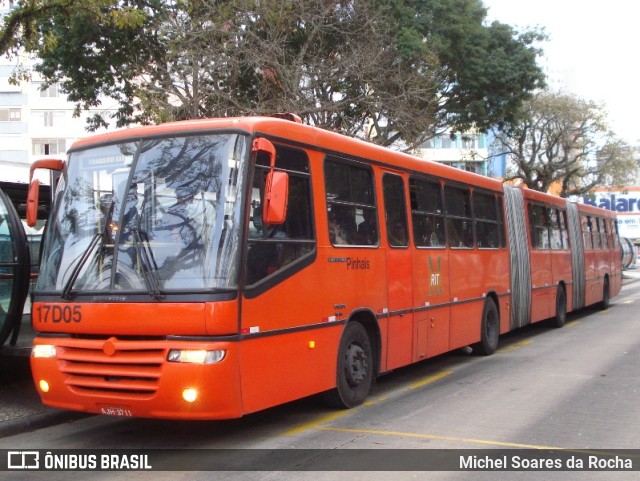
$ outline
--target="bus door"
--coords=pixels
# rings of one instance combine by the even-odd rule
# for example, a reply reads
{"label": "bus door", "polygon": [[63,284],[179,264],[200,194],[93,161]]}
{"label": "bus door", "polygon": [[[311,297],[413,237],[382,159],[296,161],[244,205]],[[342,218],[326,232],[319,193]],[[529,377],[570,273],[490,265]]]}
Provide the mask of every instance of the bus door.
{"label": "bus door", "polygon": [[385,172],[382,177],[383,189],[386,236],[382,241],[386,248],[387,256],[387,269],[388,309],[389,313],[387,343],[387,370],[412,363],[413,338],[413,328],[412,259],[412,251],[410,247],[406,204],[405,183],[400,175]]}
{"label": "bus door", "polygon": [[18,336],[24,305],[28,291],[30,271],[30,260],[26,234],[14,206],[6,194],[0,189],[0,346],[1,348],[12,334],[11,343],[15,344]]}
{"label": "bus door", "polygon": [[443,206],[442,187],[440,183],[434,180],[412,177],[409,181],[411,212],[413,231],[413,241],[416,247],[414,255],[414,278],[413,283],[415,314],[415,340],[412,360],[417,361],[443,353],[450,349],[450,309],[449,260],[445,234],[445,219]]}

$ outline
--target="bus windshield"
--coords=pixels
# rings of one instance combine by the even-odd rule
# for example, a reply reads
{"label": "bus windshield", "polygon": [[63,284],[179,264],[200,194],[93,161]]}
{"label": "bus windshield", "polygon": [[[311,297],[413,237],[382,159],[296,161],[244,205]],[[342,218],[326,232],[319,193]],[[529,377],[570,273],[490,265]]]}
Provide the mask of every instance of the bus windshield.
{"label": "bus windshield", "polygon": [[67,169],[58,185],[53,212],[46,231],[41,270],[37,285],[37,291],[61,293],[62,298],[80,292],[148,293],[156,299],[174,291],[178,292],[219,289],[233,289],[237,284],[241,230],[241,190],[250,143],[246,134],[212,134],[138,140],[77,151],[70,153]]}

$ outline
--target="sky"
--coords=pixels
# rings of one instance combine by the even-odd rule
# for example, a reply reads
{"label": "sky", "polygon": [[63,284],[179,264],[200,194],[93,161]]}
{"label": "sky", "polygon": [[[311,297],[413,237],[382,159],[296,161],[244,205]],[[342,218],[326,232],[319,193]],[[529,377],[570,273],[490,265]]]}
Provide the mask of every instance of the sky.
{"label": "sky", "polygon": [[488,11],[487,21],[497,20],[515,27],[544,27],[550,39],[541,45],[548,59],[550,69],[565,72],[567,89],[584,99],[604,103],[610,127],[617,135],[633,145],[640,144],[640,55],[638,49],[640,45],[640,3],[636,0],[482,0]]}

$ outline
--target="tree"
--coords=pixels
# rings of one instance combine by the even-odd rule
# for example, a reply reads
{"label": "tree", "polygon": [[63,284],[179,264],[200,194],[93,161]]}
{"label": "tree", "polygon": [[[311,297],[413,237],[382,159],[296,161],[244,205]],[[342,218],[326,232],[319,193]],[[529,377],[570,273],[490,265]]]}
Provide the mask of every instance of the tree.
{"label": "tree", "polygon": [[638,174],[638,162],[636,149],[614,135],[606,123],[606,114],[603,106],[568,94],[542,92],[525,103],[521,120],[496,134],[496,143],[499,151],[508,154],[513,163],[507,171],[506,181],[521,180],[530,188],[545,192],[553,187],[558,188],[561,197],[586,194],[595,187],[623,187],[634,183]]}
{"label": "tree", "polygon": [[[462,133],[472,126],[482,131],[513,120],[522,102],[545,80],[535,61],[538,52],[532,45],[542,37],[536,32],[518,33],[505,24],[484,25],[486,11],[480,0],[273,0],[24,0],[5,18],[0,37],[0,53],[25,50],[40,58],[35,70],[49,83],[58,82],[79,110],[100,105],[100,98],[113,98],[117,103],[116,126],[202,117],[262,114],[280,111],[295,111],[308,123],[387,145],[397,143],[412,148],[445,128]],[[106,126],[109,119],[96,114],[89,127]],[[17,76],[30,74],[19,70]]]}

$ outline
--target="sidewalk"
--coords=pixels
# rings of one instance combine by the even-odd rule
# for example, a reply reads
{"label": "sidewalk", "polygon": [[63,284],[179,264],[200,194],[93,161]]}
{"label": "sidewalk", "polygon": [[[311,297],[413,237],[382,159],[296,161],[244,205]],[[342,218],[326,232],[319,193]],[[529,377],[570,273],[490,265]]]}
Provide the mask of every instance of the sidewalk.
{"label": "sidewalk", "polygon": [[62,410],[44,406],[41,402],[33,382],[28,365],[29,357],[3,356],[0,360],[0,438],[34,430],[87,416],[87,414]]}
{"label": "sidewalk", "polygon": [[623,274],[623,283],[625,279],[629,281],[627,282],[637,281],[635,280],[640,280],[640,269],[636,268],[632,269],[624,270],[622,274]]}

